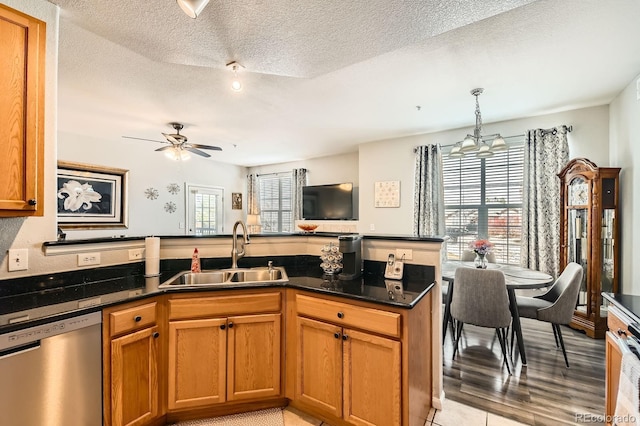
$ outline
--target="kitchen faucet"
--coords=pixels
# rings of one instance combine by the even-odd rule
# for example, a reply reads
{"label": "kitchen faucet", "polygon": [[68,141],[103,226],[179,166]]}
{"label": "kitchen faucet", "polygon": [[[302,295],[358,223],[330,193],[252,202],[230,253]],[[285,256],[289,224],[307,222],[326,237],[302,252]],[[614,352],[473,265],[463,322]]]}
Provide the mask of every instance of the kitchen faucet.
{"label": "kitchen faucet", "polygon": [[[232,249],[231,254],[232,264],[231,269],[238,269],[237,261],[245,255],[245,245],[250,244],[250,238],[245,224],[241,219],[235,222],[233,228],[232,245]],[[241,225],[243,234],[242,237],[242,248],[240,252],[238,252],[237,241],[237,229],[238,225]]]}

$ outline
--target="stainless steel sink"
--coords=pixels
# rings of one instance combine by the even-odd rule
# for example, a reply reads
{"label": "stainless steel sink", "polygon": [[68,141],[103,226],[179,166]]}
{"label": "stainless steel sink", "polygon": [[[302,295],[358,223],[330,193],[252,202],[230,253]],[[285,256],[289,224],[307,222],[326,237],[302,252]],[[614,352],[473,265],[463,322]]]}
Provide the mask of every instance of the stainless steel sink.
{"label": "stainless steel sink", "polygon": [[272,268],[252,268],[248,269],[242,268],[204,271],[199,273],[193,273],[189,271],[179,273],[159,286],[160,289],[173,288],[218,286],[240,284],[275,283],[281,283],[288,282],[288,277],[283,267],[274,267]]}

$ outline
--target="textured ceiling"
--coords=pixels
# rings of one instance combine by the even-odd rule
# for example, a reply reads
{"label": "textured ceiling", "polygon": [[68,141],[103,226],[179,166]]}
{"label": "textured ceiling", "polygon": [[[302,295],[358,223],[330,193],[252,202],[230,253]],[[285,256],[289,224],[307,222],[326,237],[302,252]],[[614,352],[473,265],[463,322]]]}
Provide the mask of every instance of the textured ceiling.
{"label": "textured ceiling", "polygon": [[[485,123],[607,103],[640,72],[640,2],[633,0],[493,1],[325,0],[289,1],[212,0],[196,20],[187,17],[173,0],[143,1],[117,0],[90,2],[83,0],[49,0],[61,7],[59,59],[59,130],[100,138],[118,144],[146,143],[122,139],[122,135],[160,140],[172,121],[185,122],[184,134],[194,143],[220,145],[224,151],[211,154],[214,160],[243,165],[269,164],[351,151],[362,142],[473,125],[473,100],[468,91],[476,86],[486,88],[480,100]],[[224,64],[236,60],[246,68],[240,73],[245,89],[237,94],[229,89],[231,74]]]}

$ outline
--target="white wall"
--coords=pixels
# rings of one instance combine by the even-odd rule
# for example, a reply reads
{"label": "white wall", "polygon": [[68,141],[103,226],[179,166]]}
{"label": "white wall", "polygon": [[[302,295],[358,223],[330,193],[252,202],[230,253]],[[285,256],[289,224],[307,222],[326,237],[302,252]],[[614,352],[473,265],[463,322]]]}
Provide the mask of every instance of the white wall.
{"label": "white wall", "polygon": [[357,151],[340,155],[321,157],[293,162],[282,163],[253,167],[249,168],[248,173],[263,174],[282,172],[287,172],[297,168],[303,168],[307,169],[308,180],[309,185],[319,185],[348,182],[352,182],[355,187],[359,186],[358,179],[359,160]]}
{"label": "white wall", "polygon": [[[68,239],[108,237],[115,235],[142,236],[151,235],[185,235],[185,183],[224,188],[225,201],[224,210],[224,228],[222,233],[230,233],[234,222],[246,218],[246,168],[214,161],[210,158],[203,158],[193,155],[191,159],[183,162],[170,160],[160,153],[154,151],[147,142],[140,142],[119,138],[107,140],[96,137],[91,139],[73,134],[59,132],[58,160],[76,162],[129,170],[129,225],[128,229],[86,230],[65,230]],[[243,210],[231,210],[231,192],[243,193]],[[158,189],[159,197],[153,201],[145,197],[146,188]],[[167,186],[171,183],[177,183],[180,187],[180,193],[173,195],[167,191]],[[165,212],[164,205],[171,202],[178,207],[174,213]]]}
{"label": "white wall", "polygon": [[[413,148],[420,145],[439,143],[443,145],[449,145],[463,139],[466,134],[472,131],[472,127],[447,131],[378,141],[360,145],[359,150],[360,213],[359,232],[371,234],[411,234],[413,227],[414,156]],[[504,136],[523,134],[529,129],[540,128],[549,128],[564,124],[573,126],[573,130],[568,137],[571,158],[586,157],[600,166],[609,166],[609,109],[607,105],[540,116],[487,124],[483,126],[483,133],[488,134],[500,133]],[[400,208],[374,208],[374,182],[397,180],[401,181]]]}
{"label": "white wall", "polygon": [[635,278],[640,269],[635,263],[638,259],[639,250],[635,248],[635,244],[640,240],[640,215],[633,212],[640,212],[640,196],[637,188],[640,188],[640,174],[634,165],[640,164],[640,147],[638,143],[640,139],[640,103],[636,96],[636,82],[640,76],[632,80],[629,84],[610,105],[610,134],[611,144],[610,148],[611,166],[622,168],[620,175],[621,237],[621,293],[640,295],[640,281]]}

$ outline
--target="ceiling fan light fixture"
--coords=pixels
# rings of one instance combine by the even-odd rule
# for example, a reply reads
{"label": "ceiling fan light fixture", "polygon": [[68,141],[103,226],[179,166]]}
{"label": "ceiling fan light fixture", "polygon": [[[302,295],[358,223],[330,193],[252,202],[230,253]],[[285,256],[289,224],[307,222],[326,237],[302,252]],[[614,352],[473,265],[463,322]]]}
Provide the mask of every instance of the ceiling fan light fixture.
{"label": "ceiling fan light fixture", "polygon": [[202,11],[206,6],[210,0],[177,0],[177,3],[184,12],[186,14],[193,19],[197,18]]}
{"label": "ceiling fan light fixture", "polygon": [[176,147],[165,151],[165,156],[170,159],[174,161],[185,161],[190,159],[191,158],[191,154],[189,152]]}

